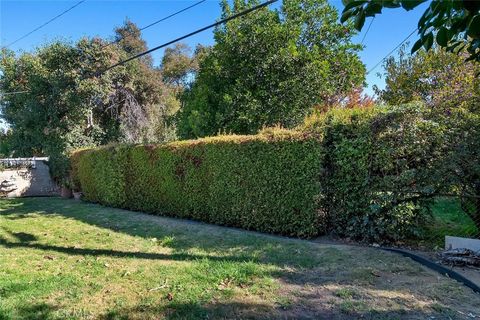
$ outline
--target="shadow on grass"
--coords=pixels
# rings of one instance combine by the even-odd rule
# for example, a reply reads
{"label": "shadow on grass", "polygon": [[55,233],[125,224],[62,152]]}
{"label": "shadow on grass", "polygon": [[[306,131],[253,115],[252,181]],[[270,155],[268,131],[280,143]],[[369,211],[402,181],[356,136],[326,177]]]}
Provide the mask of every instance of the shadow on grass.
{"label": "shadow on grass", "polygon": [[[14,247],[25,247],[27,242],[29,247],[44,250],[52,250],[68,254],[81,255],[102,255],[148,259],[192,260],[206,258],[214,260],[247,261],[259,261],[279,266],[285,266],[313,268],[318,264],[312,257],[296,250],[299,246],[307,248],[313,244],[307,244],[297,239],[284,239],[265,234],[248,232],[239,229],[222,227],[194,221],[167,217],[106,207],[95,204],[57,198],[24,198],[9,200],[9,205],[4,205],[0,213],[6,219],[15,220],[33,218],[36,214],[60,216],[77,220],[98,227],[146,239],[161,238],[168,238],[168,247],[172,250],[171,254],[160,254],[98,249],[86,249],[38,244],[33,244],[25,239],[17,238],[18,242],[10,242],[6,239],[0,239],[0,245]],[[326,246],[322,259],[326,259],[339,253],[337,249]],[[193,249],[206,254],[196,255],[190,254]]]}
{"label": "shadow on grass", "polygon": [[111,250],[107,249],[90,249],[71,247],[66,247],[33,243],[37,238],[33,235],[25,233],[14,233],[6,231],[6,232],[20,241],[13,242],[0,236],[0,246],[7,248],[21,248],[34,249],[48,251],[55,251],[61,253],[72,255],[103,256],[122,258],[130,258],[154,260],[173,260],[177,261],[196,260],[207,258],[214,261],[224,261],[245,262],[245,259],[234,257],[221,257],[208,255],[196,255],[183,253],[176,254],[174,253],[170,254],[135,252]]}
{"label": "shadow on grass", "polygon": [[[218,319],[323,319],[336,320],[365,319],[431,319],[436,318],[434,313],[426,311],[411,311],[399,309],[388,311],[378,311],[374,310],[360,313],[345,307],[339,312],[334,312],[328,307],[306,310],[301,310],[293,306],[285,308],[259,303],[254,303],[231,301],[233,302],[218,302],[205,304],[184,302],[173,302],[165,306],[151,306],[139,305],[112,310],[96,318],[100,320],[154,319],[179,320]],[[15,310],[15,318],[27,320],[37,320],[85,318],[89,317],[88,313],[84,313],[80,311],[62,311],[56,306],[44,303],[24,305]],[[0,320],[13,319],[10,313],[0,310]]]}
{"label": "shadow on grass", "polygon": [[222,303],[218,302],[203,305],[199,303],[179,302],[173,302],[164,306],[147,306],[139,305],[110,311],[98,318],[104,320],[135,319],[141,319],[161,317],[163,319],[180,319],[184,320],[189,319],[271,319],[285,318],[276,313],[276,308],[266,304],[257,303],[235,302]]}
{"label": "shadow on grass", "polygon": [[[168,246],[173,252],[168,254],[124,251],[109,249],[94,249],[42,244],[35,235],[23,232],[15,232],[5,229],[6,237],[0,237],[0,246],[7,248],[26,248],[64,253],[70,255],[104,256],[139,259],[188,261],[202,259],[217,261],[233,261],[237,262],[256,261],[279,266],[282,270],[269,274],[287,283],[306,287],[356,281],[369,285],[375,282],[376,288],[388,288],[388,284],[359,262],[355,260],[356,274],[349,274],[352,262],[356,256],[349,251],[326,246],[306,244],[301,246],[296,240],[284,240],[263,235],[181,220],[167,219],[158,219],[148,215],[69,200],[37,198],[10,200],[0,206],[0,215],[7,219],[16,220],[37,217],[37,214],[58,216],[76,220],[95,226],[134,236],[145,238],[175,236]],[[361,317],[367,319],[425,319],[431,317],[431,312],[418,310],[394,310],[382,311],[358,310],[357,300],[340,306],[341,310],[334,310],[325,297],[312,292],[312,296],[304,295],[298,305],[281,306],[240,301],[199,301],[195,303],[179,301],[172,301],[160,306],[152,306],[143,304],[111,310],[102,315],[100,319],[139,319],[154,318],[179,319],[355,319]],[[14,312],[18,319],[46,319],[59,318],[60,309],[48,304],[32,304],[18,307]],[[13,318],[8,314],[0,312],[0,320]],[[191,249],[200,249],[201,255],[186,251]],[[321,250],[321,255],[315,256],[314,250]],[[338,271],[343,266],[347,266],[344,271]],[[64,314],[67,319],[73,315]],[[315,271],[305,271],[310,267]]]}
{"label": "shadow on grass", "polygon": [[[218,302],[206,304],[184,302],[174,302],[164,306],[151,306],[139,305],[112,310],[96,318],[100,320],[154,319],[179,320],[220,319],[327,319],[331,320],[370,319],[433,319],[432,313],[425,311],[408,311],[404,310],[357,312],[345,308],[340,312],[333,312],[328,307],[306,310],[301,310],[292,306],[285,308],[259,303],[233,302]],[[80,311],[62,311],[56,306],[44,303],[20,306],[15,311],[15,318],[27,320],[44,320],[66,318],[78,318],[89,317],[88,313],[84,313]],[[12,319],[11,314],[0,310],[0,319]]]}
{"label": "shadow on grass", "polygon": [[58,309],[49,304],[43,303],[36,304],[26,304],[20,307],[15,309],[15,317],[7,311],[0,310],[0,320],[14,319],[33,320],[41,320],[52,319],[53,313]]}
{"label": "shadow on grass", "polygon": [[437,318],[432,312],[424,311],[398,309],[394,309],[390,311],[384,310],[356,311],[351,308],[354,303],[345,303],[340,312],[335,312],[327,305],[317,306],[311,309],[299,308],[294,305],[286,307],[282,307],[278,305],[274,306],[260,303],[252,303],[232,301],[233,302],[217,302],[204,305],[197,303],[173,303],[164,307],[154,307],[136,306],[108,312],[99,318],[105,320],[136,319],[156,318],[162,315],[161,319],[176,320],[218,319],[319,319],[340,320],[363,319],[431,319]]}

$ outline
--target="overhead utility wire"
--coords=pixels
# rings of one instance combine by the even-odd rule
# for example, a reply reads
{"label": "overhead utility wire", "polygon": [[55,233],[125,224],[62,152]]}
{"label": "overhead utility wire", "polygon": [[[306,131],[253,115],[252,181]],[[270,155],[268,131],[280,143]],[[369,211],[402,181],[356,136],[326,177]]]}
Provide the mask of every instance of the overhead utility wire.
{"label": "overhead utility wire", "polygon": [[55,20],[59,18],[65,14],[81,4],[87,0],[81,0],[71,7],[62,12],[49,20],[31,31],[22,36],[14,41],[3,47],[4,48],[6,48],[12,45],[25,38],[31,34],[37,31]]}
{"label": "overhead utility wire", "polygon": [[[214,23],[185,35],[168,42],[146,51],[119,62],[105,69],[97,74],[97,76],[101,76],[104,73],[116,67],[124,64],[132,60],[136,59],[152,52],[167,46],[204,31],[232,20],[238,18],[251,12],[267,6],[278,1],[279,0],[270,0],[261,4],[245,10],[231,16],[218,21],[218,22]],[[24,91],[22,92],[17,92],[3,93],[3,95],[9,94],[13,94],[27,92],[29,91]]]}
{"label": "overhead utility wire", "polygon": [[414,28],[416,29],[414,30],[401,42],[384,57],[379,61],[375,65],[375,66],[370,69],[367,73],[368,74],[374,70],[376,68],[386,59],[392,54],[404,43],[418,30],[418,28]]}
{"label": "overhead utility wire", "polygon": [[362,36],[361,44],[363,45],[365,39],[368,33],[375,18],[375,15],[370,22],[366,31],[363,37]]}
{"label": "overhead utility wire", "polygon": [[185,35],[153,48],[143,52],[121,61],[105,69],[97,74],[97,76],[100,76],[106,72],[114,68],[124,64],[135,59],[139,58],[152,52],[168,46],[172,44],[192,36],[214,27],[218,26],[227,22],[245,15],[251,12],[267,6],[279,0],[270,0],[263,3],[223,19]]}
{"label": "overhead utility wire", "polygon": [[[139,29],[141,31],[142,31],[157,24],[173,17],[194,7],[206,1],[207,0],[201,0],[191,5],[173,13],[165,17],[151,23]],[[0,93],[0,95],[7,95],[20,94],[30,92],[27,90],[23,91],[19,91],[11,92]],[[103,46],[104,47],[106,47],[112,44],[120,42],[123,38],[123,37],[119,39],[118,39]],[[83,0],[78,3],[73,7],[72,6],[69,10],[74,9],[72,8],[87,0]],[[22,39],[20,38],[8,45],[11,45],[16,42]],[[45,24],[30,33],[31,33],[37,30],[43,26],[47,24],[46,22]],[[26,34],[24,37],[28,36],[28,34]],[[67,11],[63,12],[66,13]]]}
{"label": "overhead utility wire", "polygon": [[190,9],[206,1],[207,0],[202,0],[182,9],[167,16],[139,29],[141,31],[142,31],[150,27],[168,19],[172,17]]}
{"label": "overhead utility wire", "polygon": [[[196,6],[206,1],[207,0],[201,0],[191,5],[173,13],[169,15],[151,23],[139,29],[139,31],[142,31],[155,25],[159,23],[169,19]],[[111,45],[119,42],[124,39],[124,37],[120,37],[120,38],[108,43],[101,47],[103,48],[107,47]]]}

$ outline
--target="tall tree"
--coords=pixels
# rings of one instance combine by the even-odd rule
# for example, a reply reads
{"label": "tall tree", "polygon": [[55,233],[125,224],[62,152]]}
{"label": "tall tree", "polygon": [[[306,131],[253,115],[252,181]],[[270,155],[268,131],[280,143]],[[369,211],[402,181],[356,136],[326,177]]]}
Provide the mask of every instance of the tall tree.
{"label": "tall tree", "polygon": [[197,67],[196,60],[192,54],[192,50],[186,43],[178,43],[170,47],[165,49],[164,55],[162,59],[161,70],[164,81],[178,88],[182,88],[186,86],[192,73],[196,71]]}
{"label": "tall tree", "polygon": [[64,176],[68,166],[66,161],[68,151],[76,148],[114,142],[156,142],[165,140],[168,133],[165,120],[168,96],[174,92],[163,84],[160,71],[152,67],[150,56],[110,70],[98,78],[98,72],[119,61],[147,47],[141,38],[138,28],[133,24],[127,21],[123,27],[117,28],[116,35],[117,43],[108,45],[102,39],[83,39],[75,44],[56,42],[41,47],[32,53],[24,53],[17,56],[11,51],[2,50],[0,60],[0,87],[3,92],[27,91],[21,94],[6,95],[2,97],[1,108],[2,117],[12,128],[10,140],[16,156],[47,155],[51,157],[54,174],[58,177]]}
{"label": "tall tree", "polygon": [[403,46],[399,52],[398,58],[391,57],[384,63],[386,87],[382,90],[374,88],[380,99],[389,104],[396,105],[414,101],[421,101],[430,107],[447,109],[465,107],[472,110],[480,107],[480,80],[475,76],[480,70],[480,65],[473,62],[464,63],[465,55],[456,55],[437,47],[429,51],[421,50],[415,55],[408,54]]}
{"label": "tall tree", "polygon": [[[323,103],[332,97],[347,92],[363,83],[365,76],[365,69],[357,54],[360,47],[351,43],[351,38],[354,32],[352,27],[339,25],[337,11],[324,0],[286,0],[280,9],[273,10],[265,8],[229,22],[215,30],[215,44],[210,48],[205,48],[200,52],[198,73],[194,81],[183,97],[184,106],[180,112],[178,127],[180,135],[187,138],[217,134],[220,131],[239,133],[254,133],[263,127],[278,124],[288,127],[296,126],[314,106]],[[258,0],[236,0],[231,7],[226,0],[222,2],[222,15],[225,17],[258,3]]]}

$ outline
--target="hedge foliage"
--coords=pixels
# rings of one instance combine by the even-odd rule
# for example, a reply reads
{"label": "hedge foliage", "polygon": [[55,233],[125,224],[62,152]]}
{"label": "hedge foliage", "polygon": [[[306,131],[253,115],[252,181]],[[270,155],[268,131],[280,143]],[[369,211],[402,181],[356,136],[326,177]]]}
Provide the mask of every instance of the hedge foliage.
{"label": "hedge foliage", "polygon": [[253,136],[223,136],[152,146],[112,146],[76,152],[72,158],[74,180],[80,186],[87,200],[119,207],[199,220],[207,222],[287,235],[309,237],[328,231],[346,237],[371,241],[394,241],[417,236],[428,219],[428,203],[438,192],[457,184],[447,181],[454,171],[445,164],[454,162],[449,159],[457,153],[447,150],[452,145],[459,145],[459,138],[452,139],[451,123],[434,116],[423,106],[413,104],[396,107],[379,107],[368,109],[339,109],[311,117],[300,127],[295,130],[270,129]]}
{"label": "hedge foliage", "polygon": [[330,218],[329,225],[331,230],[342,236],[373,241],[395,241],[405,238],[418,236],[422,226],[428,218],[428,204],[440,179],[436,179],[444,153],[445,127],[430,118],[423,106],[411,104],[399,107],[340,110],[334,110],[310,120],[302,129],[309,132],[320,132],[324,135],[323,144],[325,155],[322,181],[324,201],[323,205]]}
{"label": "hedge foliage", "polygon": [[254,136],[222,136],[189,141],[183,141],[160,145],[112,146],[74,152],[72,158],[73,180],[82,190],[86,200],[112,206],[191,219],[261,231],[301,237],[311,237],[323,230],[323,217],[319,207],[320,181],[317,176],[322,165],[322,149],[318,139],[311,135],[279,129],[271,129]]}

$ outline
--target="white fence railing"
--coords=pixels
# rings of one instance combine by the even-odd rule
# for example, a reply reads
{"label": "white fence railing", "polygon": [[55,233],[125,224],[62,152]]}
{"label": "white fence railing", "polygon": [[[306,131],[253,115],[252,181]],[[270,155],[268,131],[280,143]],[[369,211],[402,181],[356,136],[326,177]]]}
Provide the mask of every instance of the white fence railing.
{"label": "white fence railing", "polygon": [[34,157],[30,158],[6,158],[0,159],[0,169],[5,169],[24,168],[28,168],[35,169],[36,167],[36,161],[48,161],[48,157]]}

